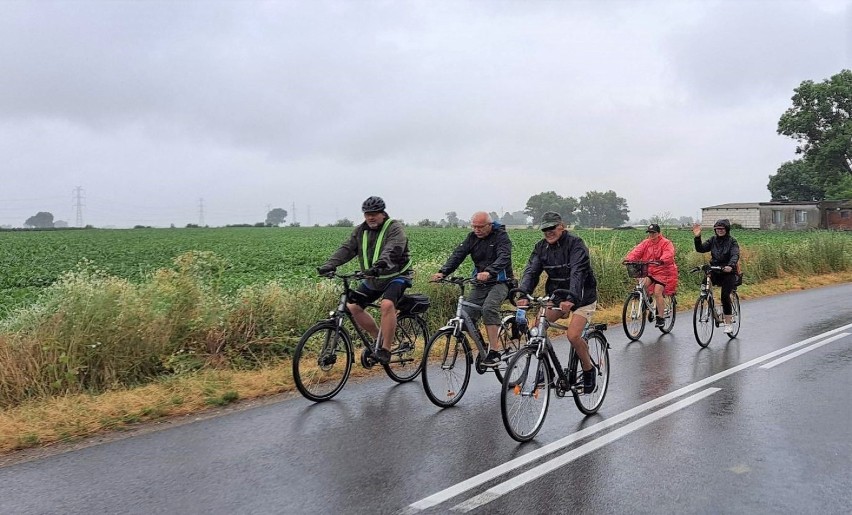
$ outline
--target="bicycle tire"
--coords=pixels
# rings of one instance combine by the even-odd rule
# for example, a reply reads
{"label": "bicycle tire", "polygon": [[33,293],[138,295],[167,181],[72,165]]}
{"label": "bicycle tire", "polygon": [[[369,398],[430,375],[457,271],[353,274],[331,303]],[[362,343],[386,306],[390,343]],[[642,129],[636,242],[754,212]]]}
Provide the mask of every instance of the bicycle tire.
{"label": "bicycle tire", "polygon": [[738,334],[740,329],[741,317],[741,307],[739,298],[738,294],[735,290],[731,293],[732,313],[732,332],[726,335],[731,339],[736,338]]}
{"label": "bicycle tire", "polygon": [[622,323],[625,334],[630,341],[636,341],[641,338],[644,330],[646,319],[645,313],[646,309],[639,293],[633,292],[626,297],[622,312]]}
{"label": "bicycle tire", "polygon": [[[516,441],[525,442],[534,438],[543,425],[551,397],[551,373],[547,361],[538,359],[536,346],[526,346],[518,351],[509,362],[501,389],[501,414],[504,426],[511,437]],[[543,386],[538,383],[539,370],[543,376]]]}
{"label": "bicycle tire", "polygon": [[[339,328],[332,322],[326,321],[315,324],[302,335],[295,349],[292,367],[293,378],[297,388],[304,397],[315,402],[321,402],[331,399],[343,388],[349,377],[354,359],[350,336],[344,328]],[[333,349],[327,349],[328,345],[334,341],[335,335],[337,339]]]}
{"label": "bicycle tire", "polygon": [[[580,393],[577,388],[572,388],[573,397],[577,407],[584,415],[591,415],[597,413],[603,403],[607,393],[610,374],[609,346],[604,334],[594,331],[589,333],[586,337],[590,357],[597,371],[596,386],[592,393]],[[582,367],[579,357],[576,352],[572,352],[572,364],[569,370],[574,371],[573,384],[583,385]]]}
{"label": "bicycle tire", "polygon": [[675,323],[677,312],[677,302],[676,295],[664,295],[664,313],[667,315],[664,324],[660,329],[663,334],[670,334]]}
{"label": "bicycle tire", "polygon": [[416,378],[421,371],[422,363],[422,350],[428,340],[428,331],[425,323],[419,316],[411,314],[398,315],[394,338],[390,352],[391,356],[390,361],[382,366],[391,379],[399,383],[409,382]]}
{"label": "bicycle tire", "polygon": [[456,336],[454,328],[446,328],[438,331],[434,334],[424,349],[422,367],[422,382],[426,395],[433,404],[443,408],[451,407],[460,401],[467,389],[471,376],[472,362],[469,345],[463,333]]}
{"label": "bicycle tire", "polygon": [[501,325],[498,331],[498,340],[501,345],[501,360],[499,364],[493,368],[497,381],[502,384],[505,373],[509,361],[516,352],[525,345],[528,339],[528,332],[518,330],[519,339],[512,339],[514,329],[517,325],[514,312],[511,316],[507,316],[502,319]]}
{"label": "bicycle tire", "polygon": [[700,295],[697,300],[694,308],[693,321],[694,336],[699,346],[704,347],[708,346],[712,338],[715,326],[715,322],[713,310],[713,306],[708,296]]}

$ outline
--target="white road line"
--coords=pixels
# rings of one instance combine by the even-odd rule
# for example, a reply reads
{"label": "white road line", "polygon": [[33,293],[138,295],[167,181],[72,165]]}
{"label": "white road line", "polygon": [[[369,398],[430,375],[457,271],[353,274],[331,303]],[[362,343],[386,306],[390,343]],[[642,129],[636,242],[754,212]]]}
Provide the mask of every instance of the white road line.
{"label": "white road line", "polygon": [[830,335],[852,328],[852,324],[848,324],[767,354],[709,377],[609,418],[524,455],[504,463],[411,504],[400,512],[400,515],[413,514],[437,505],[513,470],[563,448],[586,437],[597,433],[643,412],[670,401],[725,377]]}
{"label": "white road line", "polygon": [[850,335],[850,333],[840,333],[823,341],[789,354],[783,357],[763,365],[759,368],[766,369],[770,369],[789,360],[816,349],[822,346]]}
{"label": "white road line", "polygon": [[606,434],[553,459],[531,469],[455,506],[450,510],[464,513],[480,507],[520,487],[569,463],[653,422],[691,405],[721,390],[720,388],[709,388],[701,392],[693,395],[659,410]]}

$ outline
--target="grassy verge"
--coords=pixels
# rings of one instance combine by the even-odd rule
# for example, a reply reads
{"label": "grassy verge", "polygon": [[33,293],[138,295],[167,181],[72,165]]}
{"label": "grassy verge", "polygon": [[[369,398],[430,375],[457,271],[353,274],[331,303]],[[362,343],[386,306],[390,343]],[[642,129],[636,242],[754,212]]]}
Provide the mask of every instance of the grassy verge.
{"label": "grassy verge", "polygon": [[[252,370],[216,370],[202,369],[192,373],[161,379],[137,388],[114,388],[97,395],[75,394],[32,400],[0,411],[0,454],[6,454],[17,450],[77,440],[88,436],[127,429],[144,422],[201,412],[238,401],[273,395],[294,390],[290,362],[286,361]],[[852,271],[812,276],[788,275],[751,285],[747,284],[738,288],[742,299],[749,299],[826,285],[852,281]],[[597,321],[613,324],[620,322],[621,306],[613,304],[600,310],[596,317]],[[685,310],[692,307],[692,294],[683,293],[679,305]],[[377,372],[367,371],[356,365],[353,369],[353,378]],[[681,320],[681,328],[687,321]]]}

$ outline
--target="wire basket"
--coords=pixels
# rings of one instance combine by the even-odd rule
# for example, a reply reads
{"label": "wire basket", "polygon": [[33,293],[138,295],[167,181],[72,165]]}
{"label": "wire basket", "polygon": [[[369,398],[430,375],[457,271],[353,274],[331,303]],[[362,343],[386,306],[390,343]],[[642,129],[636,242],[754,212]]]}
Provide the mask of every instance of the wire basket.
{"label": "wire basket", "polygon": [[648,274],[648,263],[629,262],[625,264],[629,278],[645,278]]}

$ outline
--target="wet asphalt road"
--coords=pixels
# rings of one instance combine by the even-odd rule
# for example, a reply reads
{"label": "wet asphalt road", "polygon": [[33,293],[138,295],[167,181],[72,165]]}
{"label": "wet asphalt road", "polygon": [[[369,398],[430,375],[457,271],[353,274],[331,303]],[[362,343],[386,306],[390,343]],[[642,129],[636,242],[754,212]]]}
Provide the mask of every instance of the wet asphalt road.
{"label": "wet asphalt road", "polygon": [[[475,376],[458,407],[442,410],[428,402],[419,380],[399,386],[384,378],[349,384],[333,401],[315,405],[300,397],[40,459],[0,468],[0,514],[179,513],[506,513],[851,513],[852,497],[852,283],[744,302],[740,337],[730,341],[718,329],[708,349],[699,349],[692,335],[691,312],[680,312],[672,335],[665,336],[648,326],[641,341],[629,344],[619,325],[608,328],[613,372],[608,396],[598,416],[583,418],[570,398],[553,399],[544,427],[533,442],[519,445],[506,434],[500,417],[498,384],[492,375]],[[693,299],[681,299],[681,306],[691,305]]]}

